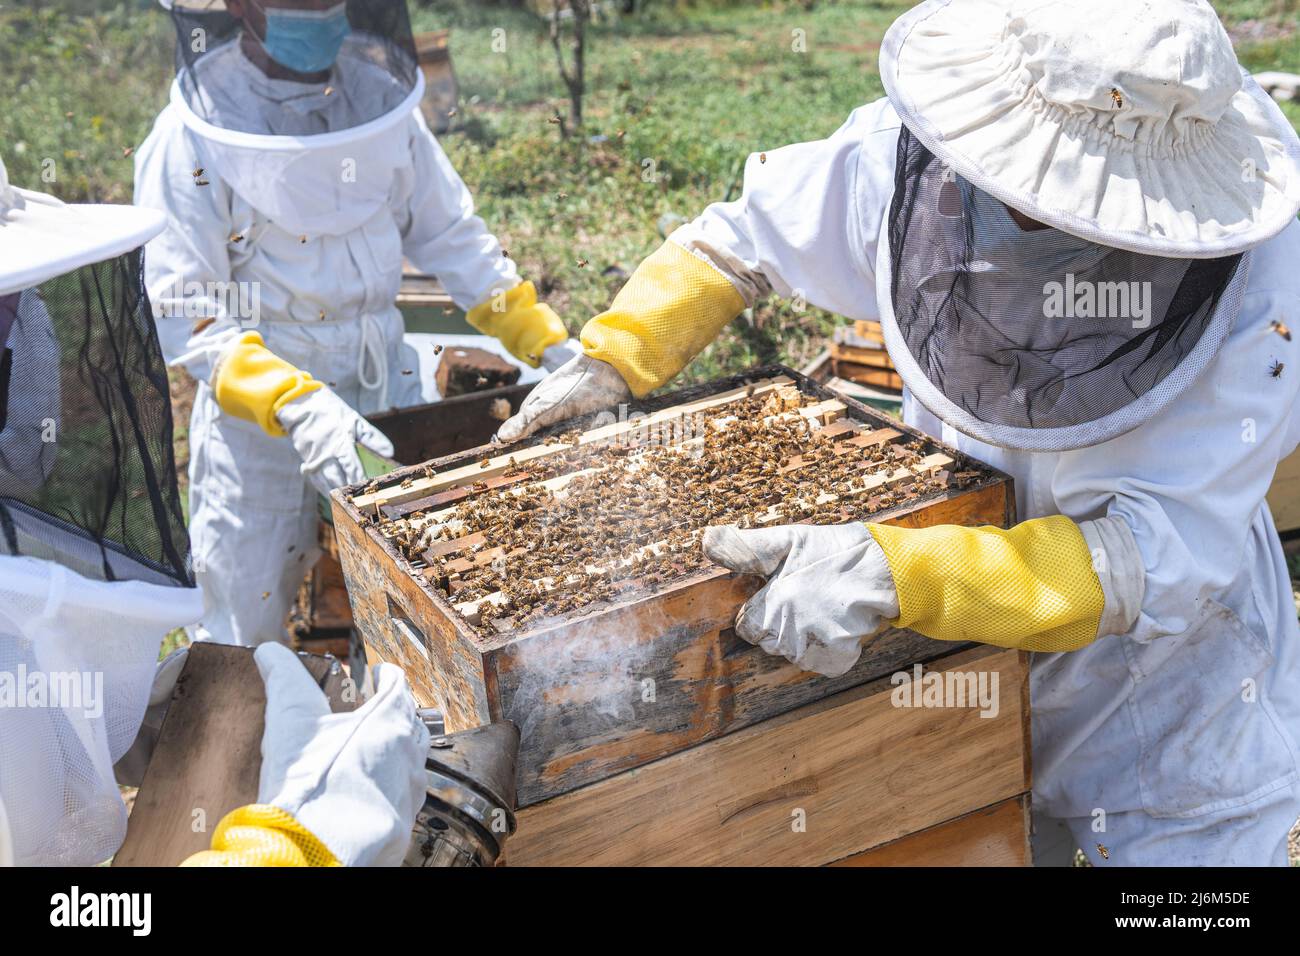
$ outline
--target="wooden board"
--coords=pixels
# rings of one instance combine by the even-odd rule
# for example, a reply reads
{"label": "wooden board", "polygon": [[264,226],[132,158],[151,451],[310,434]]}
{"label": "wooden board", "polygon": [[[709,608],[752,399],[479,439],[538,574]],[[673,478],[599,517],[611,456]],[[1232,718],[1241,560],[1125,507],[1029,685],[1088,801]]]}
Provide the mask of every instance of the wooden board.
{"label": "wooden board", "polygon": [[[907,630],[888,630],[875,638],[850,673],[832,679],[805,672],[738,639],[732,629],[735,613],[762,582],[711,566],[616,604],[598,605],[529,630],[487,635],[474,629],[374,525],[351,498],[367,489],[356,485],[332,495],[338,548],[351,598],[355,623],[371,659],[392,662],[405,669],[419,705],[441,709],[450,732],[509,718],[521,727],[520,806],[527,806],[758,723],[915,663],[937,659],[955,649]],[[938,523],[1009,525],[1015,521],[1011,479],[990,469],[973,486],[924,498],[871,516],[873,520],[915,527]],[[447,486],[494,469],[476,467],[490,450],[481,449],[392,473],[375,490],[359,498],[371,509],[390,506],[395,498],[444,494]],[[890,427],[904,440],[922,439],[927,449],[963,460],[959,453],[850,399],[836,396],[848,415],[868,430]],[[653,399],[642,407],[650,415],[713,398],[744,383],[739,377]],[[774,367],[750,372],[751,381],[786,375],[808,394],[826,397],[811,381],[786,368]]]}
{"label": "wooden board", "polygon": [[875,848],[836,861],[830,866],[845,867],[941,866],[950,867],[1025,867],[1031,865],[1030,834],[1030,795],[1026,793],[909,835]]}
{"label": "wooden board", "polygon": [[1281,533],[1285,533],[1300,530],[1300,451],[1296,451],[1278,464],[1267,499],[1277,530]]}
{"label": "wooden board", "polygon": [[[201,642],[191,647],[159,735],[158,742],[131,811],[126,839],[113,860],[113,866],[175,866],[193,854],[209,847],[212,832],[226,812],[257,801],[266,698],[264,686],[253,658],[254,649]],[[350,711],[355,705],[344,700],[344,675],[337,662],[326,657],[301,657],[305,665],[325,691],[334,712]]]}
{"label": "wooden board", "polygon": [[977,707],[898,707],[889,677],[841,693],[715,740],[521,810],[518,830],[505,850],[511,865],[822,865],[1026,793],[1030,788],[1028,753],[1028,654],[984,646],[949,655],[935,664],[934,672],[977,675],[997,676],[997,716],[982,717]]}

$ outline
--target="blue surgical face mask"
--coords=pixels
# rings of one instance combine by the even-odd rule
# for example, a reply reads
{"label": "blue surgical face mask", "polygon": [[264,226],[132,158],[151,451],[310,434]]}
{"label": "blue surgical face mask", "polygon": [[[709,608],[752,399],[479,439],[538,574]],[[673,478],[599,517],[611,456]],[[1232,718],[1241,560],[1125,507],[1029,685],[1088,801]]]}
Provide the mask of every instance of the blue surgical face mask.
{"label": "blue surgical face mask", "polygon": [[325,71],[334,64],[344,39],[351,33],[346,11],[346,1],[325,10],[315,11],[261,8],[266,20],[265,39],[259,40],[267,53],[275,62],[295,72],[307,74]]}

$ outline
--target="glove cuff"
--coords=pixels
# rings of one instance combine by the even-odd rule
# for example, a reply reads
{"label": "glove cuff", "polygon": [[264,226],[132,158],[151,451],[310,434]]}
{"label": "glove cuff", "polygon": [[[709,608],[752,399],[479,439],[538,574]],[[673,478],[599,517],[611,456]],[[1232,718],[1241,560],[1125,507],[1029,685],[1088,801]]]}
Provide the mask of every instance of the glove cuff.
{"label": "glove cuff", "polygon": [[213,371],[211,383],[215,398],[222,411],[234,417],[257,424],[272,437],[283,437],[286,433],[276,414],[285,404],[322,387],[311,375],[274,355],[265,345],[259,332],[244,332],[224,350]]}
{"label": "glove cuff", "polygon": [[992,527],[970,528],[951,525],[914,529],[874,524],[868,526],[886,556],[899,595],[900,615],[894,623],[940,640],[972,641],[1033,651],[1052,652],[1077,650],[1096,639],[1106,599],[1087,544],[1076,522],[1059,515],[1024,521],[1008,531]]}
{"label": "glove cuff", "polygon": [[568,332],[559,316],[546,304],[537,302],[536,290],[532,281],[525,281],[503,293],[496,293],[467,312],[466,318],[470,325],[480,332],[498,339],[515,358],[534,368],[540,367],[543,352],[547,347],[567,340]]}
{"label": "glove cuff", "polygon": [[669,240],[641,264],[615,298],[609,309],[588,322],[580,335],[586,354],[616,367],[635,395],[639,399],[673,378],[745,308],[744,300],[735,287],[713,266]]}
{"label": "glove cuff", "polygon": [[234,810],[224,816],[213,833],[211,849],[194,854],[183,862],[182,866],[342,866],[340,862],[324,843],[286,811],[273,805],[251,804]]}

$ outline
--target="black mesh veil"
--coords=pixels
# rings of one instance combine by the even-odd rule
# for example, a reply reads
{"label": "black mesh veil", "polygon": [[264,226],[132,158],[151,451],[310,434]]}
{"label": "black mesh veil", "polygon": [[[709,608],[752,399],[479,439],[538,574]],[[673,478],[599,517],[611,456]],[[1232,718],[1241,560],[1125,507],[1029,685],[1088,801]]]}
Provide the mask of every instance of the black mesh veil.
{"label": "black mesh veil", "polygon": [[1063,449],[1094,444],[1130,429],[1198,373],[1231,326],[1240,291],[1223,301],[1243,258],[1183,259],[1140,254],[1101,245],[1053,228],[1021,229],[1003,204],[955,174],[904,128],[900,131],[895,186],[888,229],[892,314],[885,319],[891,347],[905,382],[922,403],[959,430],[1004,447]]}
{"label": "black mesh veil", "polygon": [[56,561],[88,577],[107,581],[136,580],[193,587],[188,541],[176,479],[168,380],[143,281],[142,250],[70,271],[7,299],[13,323],[4,342],[0,394],[4,414],[0,437],[0,554],[29,556]]}
{"label": "black mesh veil", "polygon": [[[370,122],[399,106],[416,87],[419,68],[405,0],[346,0],[348,31],[328,76],[304,76],[272,66],[270,75],[251,61],[266,63],[267,49],[250,21],[230,15],[223,0],[173,0],[171,13],[176,32],[176,70],[180,94],[195,116],[226,131],[266,135],[311,135],[351,128]],[[321,11],[336,5],[325,0],[245,0],[245,6],[274,11]]]}

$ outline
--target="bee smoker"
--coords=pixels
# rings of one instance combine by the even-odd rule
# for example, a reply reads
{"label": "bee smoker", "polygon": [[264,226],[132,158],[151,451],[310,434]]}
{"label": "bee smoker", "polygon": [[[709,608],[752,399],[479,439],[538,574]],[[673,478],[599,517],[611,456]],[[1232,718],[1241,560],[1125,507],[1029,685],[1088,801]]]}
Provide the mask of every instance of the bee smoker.
{"label": "bee smoker", "polygon": [[418,813],[403,865],[415,867],[493,866],[507,838],[516,830],[516,761],[519,745],[519,730],[513,722],[503,721],[451,734],[443,734],[443,719],[436,711],[419,712],[432,736],[426,762],[426,788],[424,804]]}

